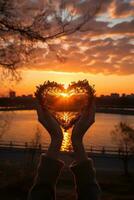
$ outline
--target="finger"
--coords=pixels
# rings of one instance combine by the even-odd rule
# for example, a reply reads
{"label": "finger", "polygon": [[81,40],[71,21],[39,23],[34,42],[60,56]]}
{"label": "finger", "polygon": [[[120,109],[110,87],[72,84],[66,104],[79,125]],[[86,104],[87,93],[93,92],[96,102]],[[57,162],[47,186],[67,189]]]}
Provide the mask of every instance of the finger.
{"label": "finger", "polygon": [[81,115],[84,116],[88,116],[93,114],[91,113],[95,113],[96,108],[95,101],[93,98],[92,100],[83,110]]}
{"label": "finger", "polygon": [[44,123],[45,119],[44,120],[44,116],[48,116],[48,115],[45,109],[43,109],[38,99],[36,99],[36,109],[38,117],[38,120],[42,123]]}
{"label": "finger", "polygon": [[39,101],[36,97],[35,99],[35,106],[37,107],[39,105]]}
{"label": "finger", "polygon": [[42,109],[42,108],[38,99],[35,100],[36,109],[37,111],[41,111]]}
{"label": "finger", "polygon": [[42,108],[42,107],[38,102],[37,106],[37,110],[38,118],[40,121],[45,122],[46,120],[52,123],[57,122],[58,124],[58,121],[55,117],[53,113],[52,113],[46,108]]}
{"label": "finger", "polygon": [[92,103],[89,109],[89,114],[90,120],[91,118],[94,122],[95,121],[95,117],[96,107],[95,102],[92,102]]}
{"label": "finger", "polygon": [[92,101],[92,102],[89,108],[89,112],[93,112],[93,114],[96,110],[96,106],[95,101]]}
{"label": "finger", "polygon": [[60,125],[59,122],[55,116],[55,114],[49,111],[49,110],[46,106],[42,108],[42,107],[38,99],[36,97],[36,108],[38,116],[38,120],[44,122],[45,122],[46,119],[50,121],[49,122],[51,121],[51,123],[57,123],[55,124]]}
{"label": "finger", "polygon": [[93,96],[89,98],[87,106],[89,110],[91,106],[92,107],[94,103],[95,105],[95,96]]}
{"label": "finger", "polygon": [[48,110],[47,106],[43,106],[42,108],[41,102],[36,98],[35,102],[36,108],[36,110],[43,113],[43,112],[48,111]]}
{"label": "finger", "polygon": [[43,120],[43,112],[41,107],[40,106],[39,104],[36,108],[38,119],[40,122]]}

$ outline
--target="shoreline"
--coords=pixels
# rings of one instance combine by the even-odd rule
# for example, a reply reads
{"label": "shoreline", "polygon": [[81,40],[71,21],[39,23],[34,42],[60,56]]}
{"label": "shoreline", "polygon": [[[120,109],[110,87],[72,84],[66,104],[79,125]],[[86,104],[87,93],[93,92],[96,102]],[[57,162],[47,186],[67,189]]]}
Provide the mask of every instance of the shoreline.
{"label": "shoreline", "polygon": [[[123,166],[122,159],[121,155],[105,154],[102,153],[100,154],[95,153],[87,152],[88,157],[89,157],[93,159],[95,164],[95,168],[98,170],[111,171],[123,171]],[[29,157],[29,159],[28,160],[32,162],[34,157],[34,160],[38,160],[42,152],[38,149],[32,150],[34,149],[24,149],[26,150],[19,149],[15,150],[11,148],[7,149],[1,149],[0,152],[0,160],[10,160],[14,162],[14,163],[17,162],[21,164],[23,164],[27,157]],[[70,152],[71,153],[65,152],[61,152],[60,154],[60,158],[65,161],[65,162],[67,165],[71,164],[74,159],[74,154]],[[129,155],[129,171],[134,172],[134,155]],[[43,151],[43,153],[46,153],[46,151]]]}
{"label": "shoreline", "polygon": [[[125,107],[124,109],[120,108],[97,108],[96,111],[96,113],[102,113],[109,114],[113,114],[128,115],[134,115],[134,110],[127,110]],[[31,107],[32,108],[28,107],[10,107],[8,108],[0,108],[0,112],[5,111],[17,111],[21,110],[19,111],[24,110],[36,110],[35,108]],[[72,110],[71,112],[73,112]]]}

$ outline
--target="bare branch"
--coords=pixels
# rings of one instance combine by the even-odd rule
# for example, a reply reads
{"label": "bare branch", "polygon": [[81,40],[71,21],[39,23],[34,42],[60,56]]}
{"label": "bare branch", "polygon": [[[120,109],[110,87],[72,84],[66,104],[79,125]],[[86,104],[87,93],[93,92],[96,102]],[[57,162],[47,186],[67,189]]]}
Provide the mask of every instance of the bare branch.
{"label": "bare branch", "polygon": [[[14,0],[1,0],[0,3],[0,66],[8,69],[12,71],[16,70],[24,65],[28,64],[32,59],[35,59],[35,53],[43,50],[46,51],[46,48],[54,52],[54,48],[49,45],[49,41],[51,41],[57,38],[61,38],[63,36],[67,36],[76,32],[81,31],[84,24],[86,23],[98,14],[102,3],[102,0],[95,1],[91,0],[82,1],[65,1],[61,0],[57,2],[58,1],[52,1],[48,3],[47,1],[39,1],[33,2],[29,0],[28,1],[24,0],[20,1]],[[56,54],[57,59],[63,62],[66,60],[65,56],[61,56],[61,52],[59,50]],[[43,47],[44,43],[46,46]]]}

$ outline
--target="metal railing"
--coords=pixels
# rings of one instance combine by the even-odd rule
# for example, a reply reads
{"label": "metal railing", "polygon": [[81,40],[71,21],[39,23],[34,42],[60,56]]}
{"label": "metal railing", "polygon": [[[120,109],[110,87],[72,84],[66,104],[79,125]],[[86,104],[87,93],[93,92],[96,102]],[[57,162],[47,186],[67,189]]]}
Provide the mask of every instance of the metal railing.
{"label": "metal railing", "polygon": [[[47,150],[48,146],[48,143],[42,143],[26,142],[9,141],[2,141],[1,139],[0,144],[0,150],[8,149],[9,150],[28,150],[26,149],[33,150],[38,150],[42,152]],[[134,155],[134,151],[127,150],[122,148],[120,148],[117,146],[98,146],[93,145],[89,144],[91,145],[86,145],[85,148],[87,153],[104,154],[104,155],[108,154],[117,155]],[[72,150],[69,151],[72,152]]]}

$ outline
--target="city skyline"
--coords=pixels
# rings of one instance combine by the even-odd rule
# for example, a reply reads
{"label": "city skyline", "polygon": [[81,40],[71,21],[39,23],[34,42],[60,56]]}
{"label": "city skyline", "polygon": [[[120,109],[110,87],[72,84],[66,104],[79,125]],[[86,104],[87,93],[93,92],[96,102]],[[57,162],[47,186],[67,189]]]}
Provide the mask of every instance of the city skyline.
{"label": "city skyline", "polygon": [[[20,95],[19,96],[15,90],[13,90],[9,89],[7,93],[5,94],[0,94],[0,98],[3,97],[10,97],[8,98],[21,97],[23,98],[27,97],[25,98],[30,97],[31,98],[35,97],[34,94],[35,93],[29,93],[27,94],[23,93]],[[118,97],[116,98],[124,96],[130,97],[133,97],[134,99],[134,93],[117,93],[111,92],[113,93],[105,94],[96,95],[96,97]]]}
{"label": "city skyline", "polygon": [[87,79],[91,85],[95,85],[95,88],[97,96],[99,96],[102,94],[107,95],[105,94],[116,93],[122,94],[123,93],[130,94],[134,92],[133,87],[134,74],[121,76],[117,75],[105,75],[101,73],[97,74],[85,73],[80,73],[60,72],[51,71],[31,70],[23,70],[21,74],[22,78],[23,79],[19,82],[10,82],[5,80],[1,81],[1,85],[0,94],[2,95],[6,95],[10,89],[14,90],[16,91],[18,95],[22,95],[23,93],[28,94],[34,93],[36,89],[36,86],[43,83],[46,80],[55,81],[61,83],[68,84],[73,81],[77,81],[80,80]]}

